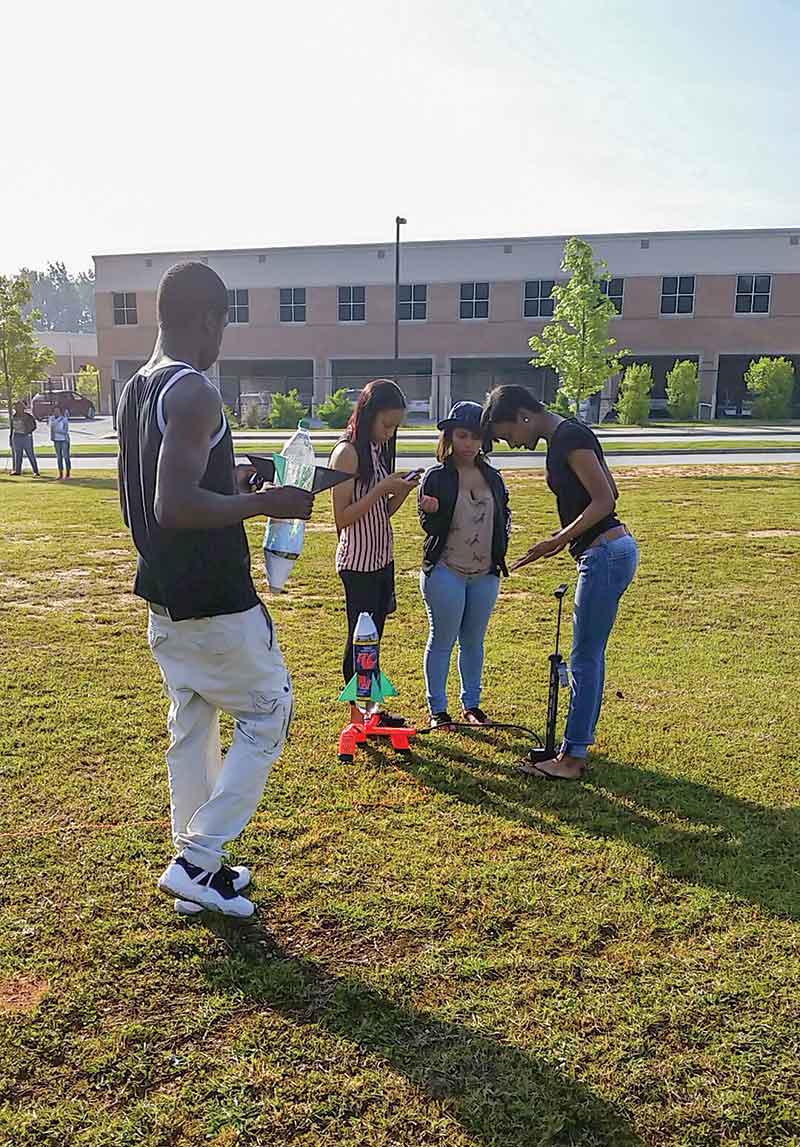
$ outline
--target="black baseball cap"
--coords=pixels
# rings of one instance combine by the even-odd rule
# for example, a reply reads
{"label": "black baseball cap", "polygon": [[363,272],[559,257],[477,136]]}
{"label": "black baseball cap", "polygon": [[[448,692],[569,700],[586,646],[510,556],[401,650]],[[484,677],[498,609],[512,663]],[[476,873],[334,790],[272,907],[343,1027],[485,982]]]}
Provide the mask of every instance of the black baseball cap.
{"label": "black baseball cap", "polygon": [[439,431],[457,427],[467,429],[479,434],[483,433],[481,429],[482,406],[476,402],[464,400],[454,403],[447,417],[436,424]]}

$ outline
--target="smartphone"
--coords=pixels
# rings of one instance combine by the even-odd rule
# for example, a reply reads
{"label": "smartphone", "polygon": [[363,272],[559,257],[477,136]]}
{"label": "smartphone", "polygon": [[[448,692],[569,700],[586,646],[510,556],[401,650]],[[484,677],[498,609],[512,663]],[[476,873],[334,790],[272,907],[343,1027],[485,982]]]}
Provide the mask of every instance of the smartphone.
{"label": "smartphone", "polygon": [[424,472],[424,468],[419,468],[403,475],[405,481],[413,481],[421,477]]}

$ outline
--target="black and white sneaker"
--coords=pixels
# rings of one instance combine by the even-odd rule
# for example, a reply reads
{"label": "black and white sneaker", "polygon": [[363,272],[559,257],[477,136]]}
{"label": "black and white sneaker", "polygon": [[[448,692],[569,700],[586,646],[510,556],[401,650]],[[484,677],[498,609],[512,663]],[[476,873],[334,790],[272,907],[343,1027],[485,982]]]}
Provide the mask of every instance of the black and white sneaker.
{"label": "black and white sneaker", "polygon": [[255,905],[236,891],[231,876],[231,869],[222,868],[213,873],[192,864],[182,857],[176,857],[164,871],[158,881],[158,888],[182,901],[189,901],[207,909],[240,918],[250,917],[255,912]]}
{"label": "black and white sneaker", "polygon": [[[220,868],[230,876],[233,887],[236,892],[240,892],[250,884],[252,878],[250,870],[244,866],[231,866],[223,863]],[[198,915],[204,911],[204,906],[189,900],[175,899],[174,908],[178,914],[186,916]]]}

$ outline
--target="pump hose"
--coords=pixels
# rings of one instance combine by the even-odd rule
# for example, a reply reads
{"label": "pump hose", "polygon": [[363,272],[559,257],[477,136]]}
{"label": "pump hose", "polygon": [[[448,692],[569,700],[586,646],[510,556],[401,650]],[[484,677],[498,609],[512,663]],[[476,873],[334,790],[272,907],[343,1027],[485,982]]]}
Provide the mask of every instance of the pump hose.
{"label": "pump hose", "polygon": [[524,726],[516,724],[491,721],[484,724],[475,724],[468,722],[453,722],[446,724],[415,729],[418,735],[425,735],[436,732],[445,732],[455,729],[469,729],[473,731],[484,729],[498,729],[511,730],[523,733],[533,739],[540,748],[544,748],[544,743],[536,732]]}

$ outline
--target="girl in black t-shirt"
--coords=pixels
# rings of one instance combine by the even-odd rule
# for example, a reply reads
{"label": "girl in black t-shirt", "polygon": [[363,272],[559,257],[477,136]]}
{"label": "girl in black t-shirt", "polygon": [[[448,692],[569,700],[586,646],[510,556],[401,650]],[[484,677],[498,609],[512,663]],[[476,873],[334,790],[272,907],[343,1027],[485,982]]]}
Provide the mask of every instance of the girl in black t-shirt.
{"label": "girl in black t-shirt", "polygon": [[500,386],[491,392],[484,409],[483,424],[493,439],[503,439],[513,448],[534,449],[540,437],[547,442],[547,484],[556,497],[561,529],[536,544],[510,567],[512,572],[538,560],[555,555],[568,546],[578,565],[573,624],[573,642],[570,660],[572,680],[571,701],[563,744],[556,758],[541,765],[530,763],[524,770],[551,779],[577,780],[585,774],[587,754],[601,709],[605,672],[605,652],[620,600],[635,575],[639,556],[636,540],[616,515],[617,487],[606,464],[599,441],[589,427],[551,412],[522,386]]}

